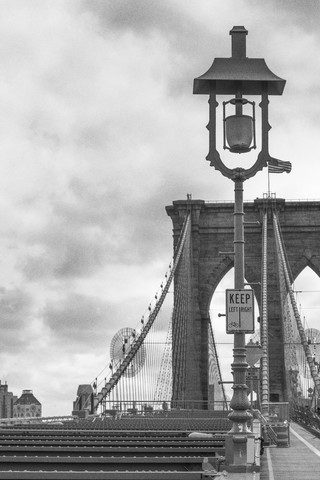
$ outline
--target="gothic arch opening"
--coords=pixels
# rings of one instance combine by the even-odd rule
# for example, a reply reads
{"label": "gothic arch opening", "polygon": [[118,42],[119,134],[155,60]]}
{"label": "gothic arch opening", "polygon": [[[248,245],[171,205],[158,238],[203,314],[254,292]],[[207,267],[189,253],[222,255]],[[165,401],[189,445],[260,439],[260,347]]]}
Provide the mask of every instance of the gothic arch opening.
{"label": "gothic arch opening", "polygon": [[[225,293],[226,289],[234,289],[234,268],[231,268],[228,272],[222,279],[218,285],[212,297],[209,311],[219,360],[222,378],[223,381],[232,381],[231,364],[233,361],[233,349],[234,335],[226,333],[226,320],[225,316],[219,316],[219,314],[225,314],[226,306]],[[255,297],[255,334],[246,334],[246,343],[248,343],[251,337],[256,338],[256,334],[259,329],[259,324],[256,318],[260,315],[258,304]],[[225,384],[225,390],[228,397],[231,398],[233,393],[231,384]]]}
{"label": "gothic arch opening", "polygon": [[[306,267],[295,280],[293,287],[295,294],[296,303],[299,311],[301,320],[307,337],[311,354],[313,358],[314,364],[317,368],[319,373],[320,365],[320,327],[319,320],[320,308],[319,304],[320,284],[320,279],[312,268]],[[311,373],[306,360],[306,356],[303,348],[301,344],[300,336],[296,333],[296,340],[297,344],[295,348],[299,381],[297,391],[301,402],[309,404],[311,400],[309,388],[312,391],[314,384]]]}
{"label": "gothic arch opening", "polygon": [[320,330],[320,325],[319,321],[320,313],[320,306],[319,302],[320,292],[320,278],[314,271],[314,270],[307,266],[298,276],[293,284],[293,288],[295,292],[296,300],[300,315],[305,328],[316,328]]}

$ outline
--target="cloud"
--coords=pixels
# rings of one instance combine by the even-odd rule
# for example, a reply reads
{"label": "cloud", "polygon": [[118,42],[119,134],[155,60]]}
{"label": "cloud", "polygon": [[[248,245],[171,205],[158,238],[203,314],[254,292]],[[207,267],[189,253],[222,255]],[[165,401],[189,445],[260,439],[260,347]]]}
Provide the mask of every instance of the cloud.
{"label": "cloud", "polygon": [[80,179],[73,179],[69,191],[69,198],[59,199],[52,203],[51,213],[47,221],[40,224],[38,229],[34,229],[24,240],[28,249],[22,253],[18,265],[19,269],[24,275],[27,280],[34,281],[53,278],[59,279],[87,277],[95,274],[100,270],[119,262],[128,264],[145,262],[152,259],[155,251],[163,256],[168,250],[168,244],[171,244],[170,219],[166,223],[158,221],[159,216],[167,216],[159,199],[161,196],[157,191],[149,205],[133,199],[132,204],[126,205],[115,191],[115,199],[111,187],[111,192],[106,189],[99,193],[92,186]]}
{"label": "cloud", "polygon": [[121,0],[116,3],[105,2],[102,0],[98,0],[94,2],[84,1],[83,6],[89,11],[93,12],[100,25],[106,29],[109,28],[116,30],[120,30],[125,33],[131,31],[139,35],[145,36],[154,31],[159,31],[163,34],[176,32],[177,37],[181,37],[182,32],[189,32],[190,22],[187,15],[179,7],[175,2],[171,2],[165,1],[160,3],[155,0],[148,1],[138,0],[134,3],[129,0]]}
{"label": "cloud", "polygon": [[100,345],[105,342],[104,337],[101,333],[104,329],[107,334],[109,328],[114,322],[114,308],[109,306],[104,302],[97,298],[72,293],[67,295],[58,302],[48,302],[43,311],[43,318],[44,324],[50,328],[52,336],[57,343],[64,342],[70,342],[70,348],[74,351],[79,351],[79,345],[83,346],[88,345],[88,350],[92,347]]}
{"label": "cloud", "polygon": [[20,348],[28,336],[28,331],[33,304],[31,296],[25,291],[19,288],[15,288],[9,289],[4,287],[0,287],[0,305],[1,327],[1,347],[3,351],[7,350],[9,348]]}
{"label": "cloud", "polygon": [[[28,251],[20,258],[19,265],[20,269],[28,280],[37,280],[45,278],[67,278],[88,276],[95,270],[101,268],[105,265],[106,259],[107,243],[104,239],[103,231],[95,225],[92,219],[84,216],[80,224],[78,214],[81,209],[81,202],[77,210],[70,207],[67,203],[64,210],[61,202],[56,211],[52,215],[47,223],[37,230],[32,232],[27,239]],[[70,209],[74,211],[74,215],[70,215]]]}
{"label": "cloud", "polygon": [[[7,316],[15,315],[19,312],[26,312],[30,304],[30,300],[26,292],[24,292],[18,289],[7,290],[6,288],[2,287],[0,290],[1,299],[0,303],[1,309],[1,313],[5,321]],[[13,323],[11,319],[9,323]],[[3,323],[6,324],[6,321]]]}
{"label": "cloud", "polygon": [[[164,207],[190,193],[194,197],[208,200],[233,199],[233,185],[204,160],[208,152],[208,108],[206,96],[192,96],[193,79],[208,69],[214,57],[231,55],[229,31],[233,25],[244,25],[249,30],[247,54],[265,58],[272,71],[288,80],[284,96],[270,101],[270,150],[273,155],[293,162],[292,175],[271,177],[272,187],[278,196],[293,197],[306,195],[303,178],[308,178],[308,196],[318,197],[314,141],[317,136],[319,63],[317,57],[319,34],[316,27],[319,17],[317,3],[296,1],[263,3],[240,0],[185,2],[178,0],[160,2],[150,1],[22,1],[2,1],[0,21],[0,231],[2,303],[4,354],[2,358],[3,372],[14,388],[34,388],[46,405],[46,412],[69,413],[78,383],[90,382],[108,359],[108,349],[112,336],[122,327],[136,327],[159,285],[172,255],[172,225]],[[245,199],[260,196],[267,188],[267,175],[262,172],[245,184]],[[67,391],[65,400],[55,392]],[[22,362],[26,367],[27,375],[20,372]]]}
{"label": "cloud", "polygon": [[[290,28],[302,34],[308,32],[316,27],[320,13],[319,2],[316,0],[311,0],[307,2],[302,2],[298,0],[273,0],[267,4],[257,4],[250,2],[251,6],[255,11],[260,12],[260,15],[265,17],[267,25],[268,20],[279,21],[279,20],[284,21],[283,28]],[[277,15],[275,19],[273,7],[277,8]]]}

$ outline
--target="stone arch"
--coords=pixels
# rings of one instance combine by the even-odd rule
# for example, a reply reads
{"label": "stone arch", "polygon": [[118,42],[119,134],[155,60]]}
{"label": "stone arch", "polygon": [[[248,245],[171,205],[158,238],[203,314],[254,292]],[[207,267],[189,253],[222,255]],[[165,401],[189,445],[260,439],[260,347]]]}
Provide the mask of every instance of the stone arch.
{"label": "stone arch", "polygon": [[[284,365],[284,348],[282,328],[282,317],[278,269],[278,260],[274,237],[272,221],[272,212],[276,211],[278,216],[286,252],[288,256],[293,279],[308,265],[320,278],[320,202],[287,202],[283,199],[258,198],[253,202],[244,202],[245,223],[245,274],[247,282],[252,285],[260,309],[261,288],[258,284],[261,279],[262,241],[261,220],[263,213],[267,211],[268,225],[267,233],[268,239],[268,296],[269,336],[273,339],[269,346],[270,395],[280,401],[287,401]],[[206,398],[206,358],[207,328],[211,300],[217,286],[234,264],[232,255],[221,256],[221,252],[232,252],[234,237],[234,203],[207,203],[202,200],[192,200],[176,201],[165,209],[172,220],[174,240],[176,245],[186,212],[190,208],[192,215],[191,242],[189,282],[191,286],[188,315],[188,321],[194,334],[189,344],[192,366],[189,361],[186,373],[188,397],[193,399]]]}
{"label": "stone arch", "polygon": [[308,258],[309,257],[305,255],[301,257],[291,266],[292,281],[295,281],[296,279],[304,269],[308,267],[320,278],[320,263],[317,257],[316,256],[312,256]]}
{"label": "stone arch", "polygon": [[222,280],[227,274],[234,266],[234,262],[229,257],[225,257],[218,265],[214,272],[209,272],[206,282],[206,288],[202,292],[202,297],[200,301],[202,308],[202,314],[209,316],[209,312],[212,299],[216,289]]}

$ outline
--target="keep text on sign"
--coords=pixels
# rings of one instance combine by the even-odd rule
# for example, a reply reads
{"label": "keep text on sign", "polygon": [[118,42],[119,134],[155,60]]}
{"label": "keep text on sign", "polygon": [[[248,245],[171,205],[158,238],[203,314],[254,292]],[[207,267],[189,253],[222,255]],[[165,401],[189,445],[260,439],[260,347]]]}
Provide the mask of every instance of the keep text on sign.
{"label": "keep text on sign", "polygon": [[253,290],[247,289],[236,290],[226,289],[226,333],[233,333],[239,332],[246,333],[254,333],[254,297]]}

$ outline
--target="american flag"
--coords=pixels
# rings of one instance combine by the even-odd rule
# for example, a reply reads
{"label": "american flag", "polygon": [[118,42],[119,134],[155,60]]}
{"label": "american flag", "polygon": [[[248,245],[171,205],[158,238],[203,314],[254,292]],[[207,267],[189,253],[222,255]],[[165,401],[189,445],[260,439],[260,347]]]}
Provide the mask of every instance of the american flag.
{"label": "american flag", "polygon": [[268,166],[268,172],[271,173],[284,173],[282,172],[290,173],[292,166],[291,162],[287,161],[283,161],[275,159],[272,159],[272,163],[269,163]]}

